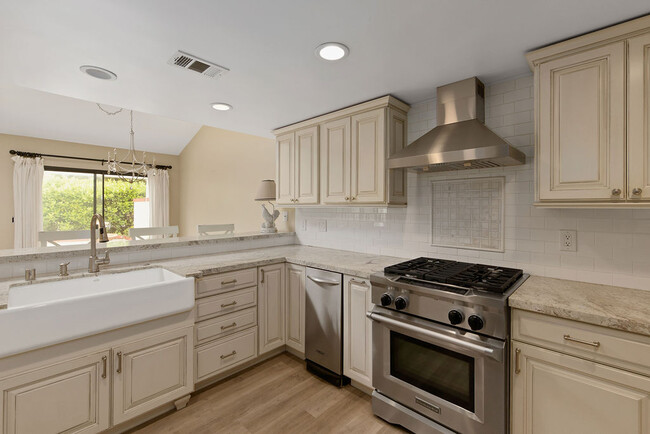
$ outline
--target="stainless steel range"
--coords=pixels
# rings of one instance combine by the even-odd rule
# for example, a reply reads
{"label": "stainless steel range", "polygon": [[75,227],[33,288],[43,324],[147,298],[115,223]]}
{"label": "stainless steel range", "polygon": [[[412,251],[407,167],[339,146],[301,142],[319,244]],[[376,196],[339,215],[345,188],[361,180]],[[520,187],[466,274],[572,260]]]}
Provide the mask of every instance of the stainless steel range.
{"label": "stainless steel range", "polygon": [[390,422],[399,424],[415,432],[448,433],[480,433],[499,434],[508,432],[508,359],[509,317],[507,299],[528,276],[522,270],[430,258],[419,258],[388,267],[383,272],[371,275],[373,310],[367,314],[373,321],[373,406],[374,414]]}

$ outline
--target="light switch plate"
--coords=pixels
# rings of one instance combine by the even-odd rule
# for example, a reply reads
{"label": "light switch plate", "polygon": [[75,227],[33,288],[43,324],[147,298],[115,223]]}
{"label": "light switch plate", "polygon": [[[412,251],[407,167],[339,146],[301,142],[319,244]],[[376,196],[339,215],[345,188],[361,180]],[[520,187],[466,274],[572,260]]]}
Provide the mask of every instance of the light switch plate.
{"label": "light switch plate", "polygon": [[560,230],[560,251],[564,251],[575,252],[577,251],[577,231],[573,230]]}

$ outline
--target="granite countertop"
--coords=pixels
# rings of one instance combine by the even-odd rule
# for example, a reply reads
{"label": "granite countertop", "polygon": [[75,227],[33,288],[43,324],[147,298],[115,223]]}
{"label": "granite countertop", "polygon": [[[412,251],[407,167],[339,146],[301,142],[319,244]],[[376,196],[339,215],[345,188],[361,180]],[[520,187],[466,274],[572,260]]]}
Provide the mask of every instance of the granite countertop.
{"label": "granite countertop", "polygon": [[[384,267],[405,260],[401,258],[360,253],[339,250],[298,245],[285,245],[287,246],[268,247],[234,252],[157,261],[149,261],[145,263],[101,267],[104,272],[115,272],[146,267],[159,266],[180,275],[188,277],[200,277],[228,271],[285,262],[325,269],[364,278],[368,278],[372,273],[383,270]],[[19,284],[25,284],[24,280],[15,278],[0,281],[0,309],[6,309],[9,287]],[[41,282],[62,279],[54,275],[38,277],[37,282]],[[73,272],[67,279],[88,276],[88,272]]]}
{"label": "granite countertop", "polygon": [[[267,233],[251,232],[206,236],[194,236],[154,239],[148,240],[114,240],[102,245],[101,250],[105,249],[111,253],[131,252],[164,248],[177,247],[202,246],[217,244],[275,238],[295,237],[295,232],[287,232]],[[0,250],[0,262],[5,263],[60,258],[69,258],[73,256],[89,256],[91,247],[87,243],[79,245],[55,246],[19,249],[12,249]]]}
{"label": "granite countertop", "polygon": [[536,276],[530,276],[509,299],[509,305],[514,308],[535,312],[610,328],[650,336],[650,291],[572,281]]}

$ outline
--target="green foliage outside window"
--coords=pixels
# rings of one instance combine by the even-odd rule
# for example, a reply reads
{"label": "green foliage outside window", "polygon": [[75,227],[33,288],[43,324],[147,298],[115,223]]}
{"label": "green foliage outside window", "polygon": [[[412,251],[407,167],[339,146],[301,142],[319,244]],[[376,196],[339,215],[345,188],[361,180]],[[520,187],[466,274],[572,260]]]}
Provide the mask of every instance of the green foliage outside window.
{"label": "green foliage outside window", "polygon": [[[94,175],[90,174],[79,174],[47,172],[43,183],[43,231],[60,231],[83,230],[88,229],[94,209],[93,187]],[[109,229],[109,233],[127,236],[129,228],[133,227],[134,217],[134,199],[146,197],[146,180],[137,181],[132,184],[119,179],[106,176],[104,180],[104,198],[105,220]],[[97,212],[102,213],[101,200],[101,175],[97,175],[98,196]]]}

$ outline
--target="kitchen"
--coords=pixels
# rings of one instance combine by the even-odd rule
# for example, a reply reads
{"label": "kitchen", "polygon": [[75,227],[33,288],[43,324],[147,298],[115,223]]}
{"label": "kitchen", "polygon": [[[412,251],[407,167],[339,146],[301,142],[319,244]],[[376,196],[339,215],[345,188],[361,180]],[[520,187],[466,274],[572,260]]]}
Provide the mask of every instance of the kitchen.
{"label": "kitchen", "polygon": [[[137,36],[127,16],[159,36],[172,11],[202,21],[197,11],[164,10],[118,3],[94,17],[92,6],[76,5],[89,22],[75,24],[58,9],[38,1],[25,6],[7,6],[6,55],[25,51],[3,75],[0,146],[17,152],[3,162],[4,185],[13,185],[17,163],[44,160],[43,223],[53,221],[46,180],[71,169],[86,170],[101,198],[91,198],[90,208],[107,219],[85,219],[67,232],[85,232],[108,244],[57,242],[61,246],[16,245],[18,227],[33,224],[14,209],[17,194],[5,187],[0,259],[0,341],[1,424],[3,432],[146,432],[198,430],[203,432],[366,431],[460,432],[465,433],[649,432],[650,356],[649,234],[647,169],[650,73],[650,21],[643,3],[594,7],[577,1],[562,18],[538,4],[509,2],[510,11],[481,9],[469,43],[461,37],[454,48],[437,42],[425,56],[386,44],[394,65],[419,64],[412,73],[379,66],[388,59],[373,50],[400,32],[382,24],[435,19],[447,32],[463,18],[461,7],[415,3],[410,9],[388,1],[364,4],[372,14],[353,8],[334,30],[323,20],[292,20],[320,10],[291,2],[256,7],[268,15],[250,17],[250,28],[234,29],[253,4],[225,5],[220,29],[240,36],[221,49],[224,60],[191,47],[205,46],[181,31],[171,48],[150,41],[148,59],[162,57],[149,86],[134,85],[134,56],[98,33],[66,54],[46,81],[33,68],[49,37],[53,49],[85,30],[115,28],[111,36],[121,41]],[[134,153],[145,169],[147,194],[130,201],[149,201],[147,225],[175,229],[173,237],[128,241],[138,231],[119,233],[107,194],[120,176],[109,170],[126,151],[129,132]],[[276,55],[301,74],[288,80],[271,68],[263,90],[250,74],[253,60],[231,54],[263,34],[290,47]],[[309,41],[292,41],[291,32],[264,33],[266,18],[294,22],[310,36]],[[176,63],[186,55],[217,71],[211,78]],[[169,174],[166,213],[156,212],[154,192]],[[516,38],[494,31],[494,23],[533,15],[540,22],[510,20]],[[357,40],[350,21],[362,16],[360,33],[371,31],[378,41]],[[499,44],[499,50],[470,49],[480,34]],[[422,34],[410,26],[407,37],[423,52]],[[166,79],[184,85],[152,97]],[[202,235],[201,225],[218,225],[226,233]],[[298,61],[296,46],[309,42],[310,52]],[[57,398],[59,412],[38,411]],[[90,62],[96,66],[86,78],[78,69]],[[257,45],[258,63],[270,55]],[[114,166],[129,176],[130,165]],[[102,159],[102,164],[68,157]],[[70,33],[55,33],[66,22]],[[104,67],[109,80],[97,80]],[[202,100],[207,110],[194,108]]]}

